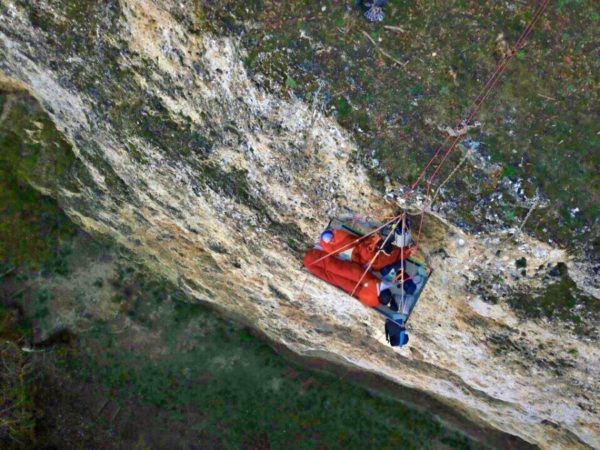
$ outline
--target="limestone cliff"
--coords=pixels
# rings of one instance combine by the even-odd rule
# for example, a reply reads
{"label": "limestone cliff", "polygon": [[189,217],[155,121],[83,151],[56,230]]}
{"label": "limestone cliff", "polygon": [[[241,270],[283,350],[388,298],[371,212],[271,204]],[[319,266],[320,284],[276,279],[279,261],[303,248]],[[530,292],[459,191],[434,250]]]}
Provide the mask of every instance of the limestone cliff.
{"label": "limestone cliff", "polygon": [[[109,235],[145,259],[148,267],[172,280],[199,301],[215,304],[224,313],[242,320],[298,355],[323,357],[342,365],[367,371],[414,389],[424,391],[475,420],[546,448],[600,447],[599,399],[600,352],[595,336],[585,337],[543,321],[520,319],[505,302],[485,303],[477,293],[477,286],[495,286],[499,298],[515,289],[525,291],[544,283],[533,269],[566,261],[577,286],[596,298],[600,296],[583,264],[571,262],[568,254],[525,236],[507,240],[505,235],[468,235],[433,214],[426,219],[423,248],[432,254],[433,276],[411,318],[411,343],[403,349],[391,349],[385,342],[381,317],[346,295],[302,272],[299,255],[332,214],[351,211],[380,218],[394,210],[370,185],[364,169],[352,161],[357,148],[342,127],[295,98],[277,98],[261,89],[244,71],[242,50],[235,42],[197,29],[191,2],[128,0],[98,2],[79,11],[68,2],[52,1],[0,1],[0,66],[3,88],[26,89],[36,97],[71,144],[77,160],[58,180],[31,179],[33,186],[56,197],[69,216],[88,231]],[[524,277],[514,266],[514,260],[525,256],[528,269]]]}

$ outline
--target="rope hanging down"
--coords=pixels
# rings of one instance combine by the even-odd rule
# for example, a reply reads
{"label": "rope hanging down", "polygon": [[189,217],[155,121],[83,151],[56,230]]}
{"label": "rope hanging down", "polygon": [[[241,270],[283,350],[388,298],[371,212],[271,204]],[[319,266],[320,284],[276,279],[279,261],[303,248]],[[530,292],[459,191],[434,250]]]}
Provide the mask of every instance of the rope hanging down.
{"label": "rope hanging down", "polygon": [[[351,294],[352,297],[356,290],[374,263],[388,243],[391,237],[395,235],[396,227],[400,224],[398,219],[392,226],[390,231],[378,250],[370,261],[366,268],[361,277],[355,286]],[[402,224],[404,224],[404,214],[402,214]]]}
{"label": "rope hanging down", "polygon": [[[535,12],[533,17],[515,43],[511,51],[506,54],[497,65],[495,70],[482,89],[481,93],[475,99],[468,109],[469,113],[466,119],[460,121],[455,128],[471,124],[481,106],[496,86],[501,76],[504,72],[508,64],[523,46],[532,29],[543,13],[547,6],[550,0],[543,0]],[[423,169],[415,181],[410,187],[406,195],[408,199],[423,180],[424,175],[440,154],[452,136],[447,136]],[[453,144],[448,149],[439,165],[430,179],[431,182],[437,174],[450,153],[462,138],[460,135],[455,137]]]}
{"label": "rope hanging down", "polygon": [[[497,65],[495,70],[484,86],[481,92],[472,103],[468,110],[468,117],[458,123],[457,127],[468,126],[476,116],[484,102],[494,90],[510,62],[523,46],[536,23],[542,15],[550,0],[543,0],[536,10],[532,18],[523,31],[508,54],[504,56]],[[458,135],[454,139],[444,154],[441,160],[427,181],[427,191],[426,200],[421,209],[419,225],[415,246],[418,247],[423,225],[425,210],[429,207],[432,184],[442,168],[451,153],[462,139],[463,135]],[[447,136],[423,169],[417,179],[411,186],[405,197],[407,201],[422,181],[427,171],[441,153],[446,143],[450,140],[450,136]],[[372,264],[369,264],[353,291],[354,292],[370,268]],[[388,224],[401,218],[404,213],[393,218]]]}
{"label": "rope hanging down", "polygon": [[[475,100],[469,110],[468,118],[460,122],[458,126],[463,125],[469,125],[475,117],[484,102],[492,92],[497,85],[502,75],[505,71],[510,61],[515,57],[517,53],[524,45],[534,26],[542,15],[546,8],[550,0],[543,0],[536,10],[532,18],[522,33],[517,40],[509,53],[501,60],[493,74],[486,83],[482,91]],[[433,181],[437,176],[451,153],[462,139],[462,134],[455,137],[452,143],[447,149],[437,167],[427,181],[428,188],[427,189],[426,201],[421,210],[421,217],[416,244],[418,247],[418,238],[420,238],[424,214],[430,203],[430,198],[431,188]],[[413,184],[408,194],[412,194],[415,188],[421,180],[426,171],[440,153],[442,146],[441,146],[428,163],[417,181]],[[450,139],[447,136],[443,145]]]}
{"label": "rope hanging down", "polygon": [[[467,126],[472,122],[484,102],[494,90],[509,63],[523,46],[534,26],[545,10],[550,0],[542,0],[530,21],[515,43],[511,51],[501,59],[492,75],[487,81],[480,93],[469,107],[467,118],[462,120],[457,124],[456,128]],[[441,160],[427,181],[427,190],[426,201],[419,212],[421,216],[415,245],[417,248],[421,233],[425,211],[428,207],[432,184],[450,155],[457,145],[463,139],[463,135],[457,135],[443,155]],[[309,267],[327,258],[335,255],[355,246],[359,242],[380,231],[384,228],[402,219],[404,211],[374,230],[352,241],[338,249],[319,258],[310,264]],[[451,137],[448,135],[436,150],[406,194],[404,200],[408,200],[423,180],[427,172],[442,152]],[[355,287],[353,294],[372,265],[372,261]]]}

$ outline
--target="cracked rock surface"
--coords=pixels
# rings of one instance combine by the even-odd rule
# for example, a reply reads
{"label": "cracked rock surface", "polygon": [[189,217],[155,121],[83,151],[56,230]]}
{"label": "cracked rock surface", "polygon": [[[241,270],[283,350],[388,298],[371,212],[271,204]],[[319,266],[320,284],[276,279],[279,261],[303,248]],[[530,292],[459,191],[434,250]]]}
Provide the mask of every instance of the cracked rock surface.
{"label": "cracked rock surface", "polygon": [[491,234],[468,235],[436,215],[427,216],[423,248],[430,253],[434,274],[411,318],[411,342],[403,349],[392,349],[386,344],[380,315],[300,270],[300,255],[331,215],[352,211],[381,218],[394,211],[370,185],[365,170],[354,162],[355,144],[338,124],[295,98],[278,98],[265,92],[248,77],[242,64],[243,52],[234,41],[197,31],[190,3],[155,0],[126,0],[95,3],[77,17],[59,1],[0,1],[0,85],[5,89],[26,90],[38,100],[70,143],[77,158],[72,168],[53,189],[45,179],[31,179],[32,186],[57,198],[67,214],[87,231],[108,235],[144,259],[148,267],[173,281],[199,301],[215,304],[223,313],[238,318],[299,355],[322,357],[427,393],[464,413],[467,417],[545,448],[600,447],[599,354],[597,331],[583,336],[549,321],[522,318],[503,301],[486,302],[486,291],[502,299],[513,291],[528,292],[545,282],[530,269],[524,276],[513,261],[525,257],[528,269],[565,263],[578,288],[598,300],[600,293],[587,264],[573,261],[566,252],[522,235],[515,239]]}

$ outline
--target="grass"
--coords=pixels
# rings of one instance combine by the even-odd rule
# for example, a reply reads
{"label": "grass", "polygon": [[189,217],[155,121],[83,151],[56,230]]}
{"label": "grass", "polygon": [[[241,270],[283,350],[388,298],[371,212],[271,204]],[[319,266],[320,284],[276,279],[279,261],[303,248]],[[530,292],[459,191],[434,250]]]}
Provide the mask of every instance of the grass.
{"label": "grass", "polygon": [[[361,147],[361,159],[368,161],[372,152],[381,164],[371,172],[373,182],[381,186],[386,174],[405,185],[411,182],[445,136],[435,128],[436,124],[454,125],[461,118],[501,56],[505,43],[513,43],[533,13],[532,5],[484,4],[476,1],[424,2],[390,1],[383,24],[369,24],[352,2],[312,2],[300,0],[251,2],[228,1],[216,8],[206,1],[198,0],[205,28],[219,33],[238,34],[249,53],[245,61],[251,73],[266,74],[265,88],[283,95],[290,90],[309,101],[322,82],[327,113],[351,131]],[[598,59],[592,56],[595,43],[592,32],[597,14],[591,2],[575,1],[550,6],[526,45],[515,57],[496,92],[484,105],[479,118],[485,126],[470,133],[470,137],[480,143],[480,153],[501,166],[501,173],[490,175],[471,167],[453,179],[443,197],[456,205],[446,213],[474,230],[489,224],[477,213],[482,207],[497,212],[508,224],[519,223],[527,212],[510,193],[510,183],[502,183],[503,179],[520,182],[525,196],[532,198],[539,187],[552,206],[535,212],[525,229],[543,239],[597,253],[600,191],[595,179],[600,156],[594,109],[599,100],[595,74],[600,70]],[[367,31],[379,47],[407,66],[401,68],[377,51],[362,33]],[[460,157],[454,154],[437,181],[441,181]],[[504,192],[503,201],[493,204],[487,198],[490,192]],[[403,31],[392,31],[384,26],[399,26]],[[579,211],[574,217],[571,211],[578,206]]]}
{"label": "grass", "polygon": [[2,364],[0,368],[0,447],[5,448],[22,448],[31,441],[34,434],[35,418],[35,410],[33,400],[33,386],[31,381],[29,359],[21,349],[22,335],[17,324],[16,314],[0,306],[0,360]]}
{"label": "grass", "polygon": [[[6,234],[27,230],[36,246],[15,248],[6,258],[2,271],[2,303],[23,305],[23,300],[12,295],[30,280],[36,278],[40,282],[27,292],[26,317],[17,322],[15,309],[0,308],[0,336],[7,341],[0,351],[11,373],[0,373],[2,389],[1,405],[11,407],[11,413],[0,425],[0,437],[3,447],[12,448],[16,438],[26,447],[37,439],[62,439],[60,435],[71,436],[75,429],[46,429],[38,423],[54,412],[41,409],[48,396],[57,399],[57,392],[46,393],[42,381],[48,374],[108,388],[111,396],[123,406],[150,405],[167,414],[166,429],[175,424],[191,429],[190,433],[203,441],[207,438],[227,448],[257,448],[268,445],[272,448],[356,448],[366,446],[380,448],[421,448],[445,446],[452,448],[472,448],[477,446],[460,433],[447,429],[431,415],[374,395],[334,377],[313,373],[288,363],[246,329],[220,319],[203,307],[189,303],[186,297],[165,281],[147,276],[130,255],[121,256],[114,274],[109,278],[96,278],[87,291],[110,288],[119,313],[112,321],[93,320],[91,327],[70,344],[55,342],[35,368],[39,377],[23,372],[30,362],[19,349],[32,335],[32,326],[43,327],[46,322],[71,314],[71,310],[61,310],[61,304],[69,304],[65,291],[57,292],[50,288],[51,282],[72,276],[72,268],[86,263],[89,250],[73,243],[77,239],[76,227],[65,218],[57,204],[22,183],[5,183],[3,193],[6,198],[20,198],[20,208],[34,212],[43,205],[47,220],[63,224],[51,233],[41,233],[31,215],[15,215],[13,220],[4,222]],[[92,425],[112,436],[112,442],[118,441],[113,423],[96,421],[92,416],[81,416],[75,420],[87,430]],[[195,411],[197,419],[187,423],[188,411]],[[139,423],[135,429],[143,433],[144,425]],[[123,328],[124,317],[131,322]],[[62,388],[68,390],[71,384],[65,383]],[[182,437],[182,445],[190,444]]]}
{"label": "grass", "polygon": [[579,334],[598,337],[596,327],[592,325],[599,322],[600,314],[600,306],[598,300],[586,294],[580,290],[568,274],[568,270],[565,264],[559,263],[546,277],[549,284],[543,289],[537,292],[526,292],[513,295],[508,298],[509,304],[522,316],[532,318],[544,318],[553,320],[565,326],[571,326]]}
{"label": "grass", "polygon": [[5,264],[10,263],[18,266],[26,261],[32,268],[39,267],[42,261],[46,261],[59,250],[60,242],[74,233],[75,229],[62,213],[55,201],[46,197],[31,187],[30,182],[49,190],[54,190],[61,181],[67,178],[69,172],[75,161],[69,147],[46,114],[42,111],[36,101],[26,95],[14,94],[0,94],[0,110],[6,111],[5,119],[0,126],[0,262]]}
{"label": "grass", "polygon": [[368,393],[361,388],[340,382],[337,378],[313,373],[287,363],[264,343],[253,336],[248,330],[217,318],[203,307],[185,302],[185,298],[166,283],[149,278],[136,270],[127,273],[120,282],[122,287],[128,286],[132,293],[122,306],[135,325],[127,328],[138,332],[116,333],[121,326],[118,322],[97,322],[93,329],[83,335],[80,344],[68,361],[69,371],[87,382],[100,383],[110,388],[117,399],[135,398],[169,412],[171,421],[183,421],[190,410],[197,411],[204,418],[200,423],[188,424],[226,448],[241,448],[250,444],[272,448],[395,448],[400,445],[404,448],[432,448],[443,444],[451,448],[471,448],[475,445],[461,434],[447,430],[429,414]]}

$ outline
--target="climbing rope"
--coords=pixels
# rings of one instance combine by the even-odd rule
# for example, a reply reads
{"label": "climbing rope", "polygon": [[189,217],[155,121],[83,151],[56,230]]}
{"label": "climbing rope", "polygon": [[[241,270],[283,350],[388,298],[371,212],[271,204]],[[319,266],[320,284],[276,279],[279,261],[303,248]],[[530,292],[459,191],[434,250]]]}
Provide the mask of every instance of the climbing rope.
{"label": "climbing rope", "polygon": [[[469,113],[466,119],[461,120],[455,128],[469,125],[475,117],[481,106],[496,86],[499,80],[509,63],[523,46],[532,29],[543,13],[547,6],[550,0],[543,0],[541,4],[537,9],[533,17],[515,43],[511,51],[506,54],[497,65],[492,75],[487,81],[482,90],[467,110]],[[410,187],[406,197],[410,197],[422,181],[427,171],[437,158],[452,136],[448,135],[427,163],[415,181]],[[441,168],[447,157],[461,139],[463,135],[459,135],[455,137],[453,144],[449,147],[437,168],[432,177],[434,178]]]}
{"label": "climbing rope", "polygon": [[[533,28],[544,12],[550,0],[542,0],[531,19],[509,52],[498,63],[493,73],[484,85],[482,90],[469,107],[467,117],[459,122],[455,128],[468,127],[476,116],[482,105],[494,90],[510,62],[524,45]],[[428,171],[441,155],[441,159],[427,180],[427,188],[425,200],[419,211],[420,218],[417,236],[414,249],[418,248],[422,230],[425,212],[431,204],[431,192],[432,184],[445,164],[450,155],[465,135],[459,133],[452,141],[450,145],[443,154],[442,153],[452,136],[448,135],[436,150],[419,174],[416,180],[412,183],[404,197],[404,202],[408,204],[408,201],[424,179]],[[361,241],[377,233],[386,227],[403,219],[405,210],[379,227],[364,235],[359,237],[338,249],[319,258],[307,266],[307,268],[329,257],[333,256],[353,247]],[[353,295],[392,234],[393,232],[387,236],[385,241],[367,267],[351,294]],[[305,287],[303,282],[302,291]]]}
{"label": "climbing rope", "polygon": [[[550,0],[543,0],[536,10],[532,18],[519,37],[512,48],[500,61],[497,65],[492,75],[485,84],[482,90],[468,109],[469,112],[466,119],[461,120],[458,124],[456,128],[468,126],[476,116],[485,100],[486,100],[496,87],[511,60],[516,56],[517,52],[521,49],[536,23],[542,15],[546,8]],[[427,181],[427,190],[424,203],[420,212],[420,218],[417,236],[415,243],[415,248],[418,248],[423,226],[425,212],[431,203],[431,190],[433,182],[436,178],[452,152],[463,138],[464,134],[458,134],[444,153],[439,163]],[[448,135],[427,163],[415,181],[411,186],[404,199],[407,202],[424,178],[426,173],[436,160],[450,139],[451,135]],[[357,288],[372,264],[370,263],[354,290]],[[404,212],[393,219],[393,220],[403,216]]]}
{"label": "climbing rope", "polygon": [[[550,0],[543,0],[536,10],[533,17],[515,43],[513,47],[502,59],[498,64],[494,72],[484,86],[481,93],[477,97],[469,109],[469,113],[467,118],[459,123],[459,126],[463,125],[468,126],[475,117],[484,102],[494,90],[510,62],[524,45],[527,38],[535,25],[545,10]],[[431,199],[430,195],[432,183],[438,175],[451,153],[462,139],[464,135],[458,135],[454,139],[444,154],[441,160],[427,181],[428,187],[426,199],[421,211],[421,218],[419,227],[418,236],[420,239],[424,213],[431,203]],[[415,183],[411,187],[408,194],[409,198],[421,181],[425,173],[441,153],[441,146],[430,160]],[[449,140],[449,136],[447,136],[443,145]],[[418,247],[418,238],[415,243]]]}
{"label": "climbing rope", "polygon": [[[398,225],[399,220],[396,221],[392,226],[390,231],[386,237],[383,243],[381,244],[379,249],[370,261],[368,265],[353,290],[350,296],[353,296],[356,290],[366,275],[370,270],[373,264],[382,252],[386,246],[389,240],[395,233],[396,228]],[[402,214],[402,223],[404,223],[404,214]]]}
{"label": "climbing rope", "polygon": [[442,183],[437,187],[432,197],[430,204],[431,205],[434,203],[440,193],[441,190],[459,170],[469,157],[469,153],[465,152],[464,156]]}
{"label": "climbing rope", "polygon": [[343,252],[344,251],[354,247],[361,241],[377,233],[386,227],[393,223],[398,221],[402,214],[399,214],[379,227],[362,236],[359,237],[336,250],[321,257],[306,266],[309,267],[329,257]]}

